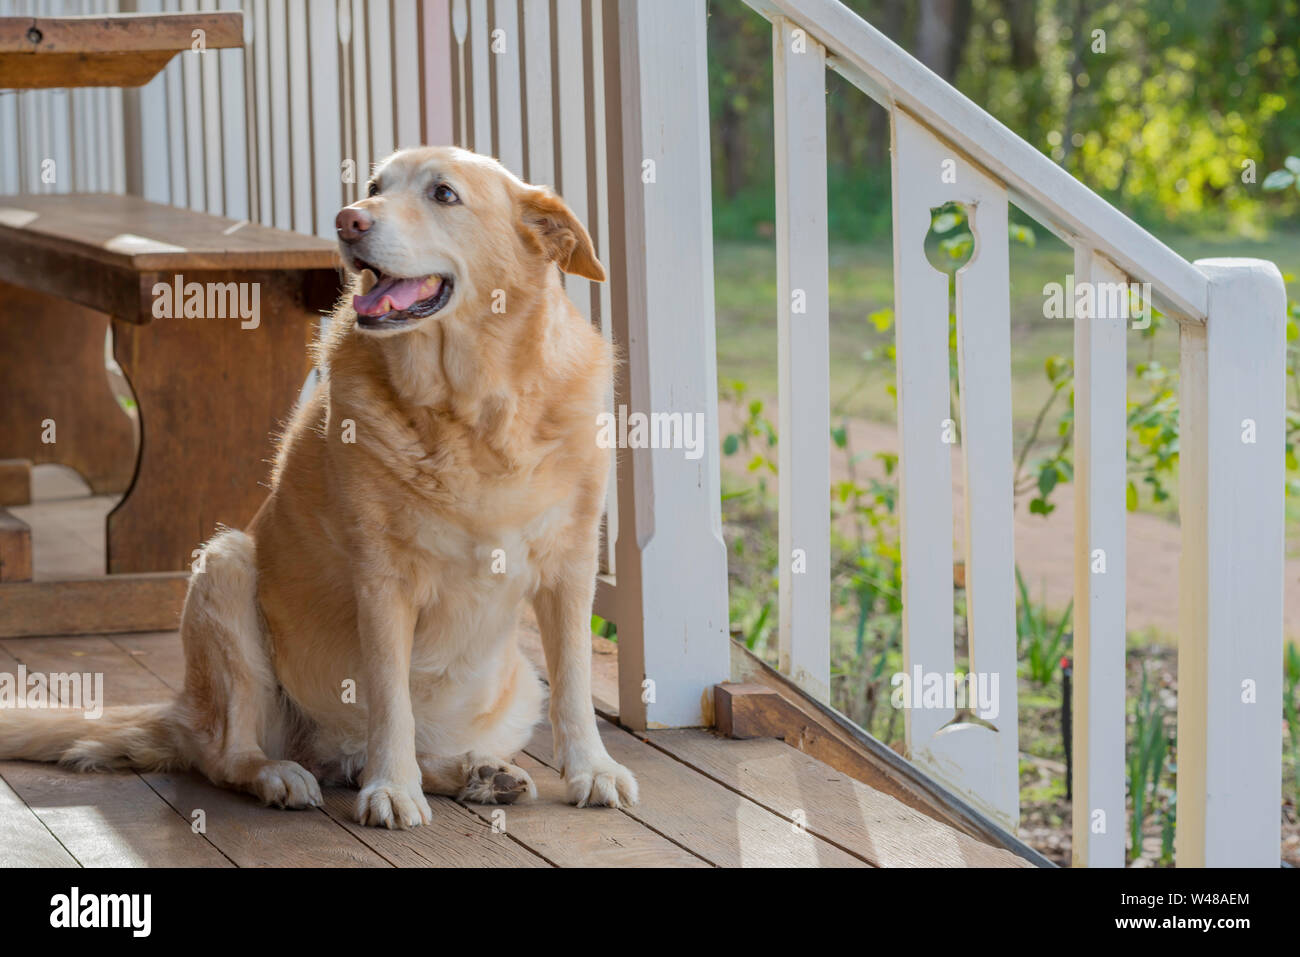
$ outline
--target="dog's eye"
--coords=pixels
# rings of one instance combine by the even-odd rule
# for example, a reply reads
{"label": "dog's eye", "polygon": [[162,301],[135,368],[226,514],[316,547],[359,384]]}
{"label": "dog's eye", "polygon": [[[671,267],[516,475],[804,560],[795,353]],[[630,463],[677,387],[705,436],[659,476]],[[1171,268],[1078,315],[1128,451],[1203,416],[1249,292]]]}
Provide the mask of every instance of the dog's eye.
{"label": "dog's eye", "polygon": [[438,183],[432,189],[430,195],[436,202],[446,205],[454,205],[460,202],[458,195],[451,187],[444,183]]}
{"label": "dog's eye", "polygon": [[380,187],[376,182],[372,181],[368,184],[368,196],[373,197],[380,193]]}

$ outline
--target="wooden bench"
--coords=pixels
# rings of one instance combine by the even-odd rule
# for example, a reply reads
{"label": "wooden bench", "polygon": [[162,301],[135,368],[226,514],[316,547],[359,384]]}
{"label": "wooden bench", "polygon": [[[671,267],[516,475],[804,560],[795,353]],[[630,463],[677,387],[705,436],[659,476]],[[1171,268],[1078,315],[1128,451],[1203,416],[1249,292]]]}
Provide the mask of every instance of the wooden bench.
{"label": "wooden bench", "polygon": [[[97,492],[128,490],[107,522],[107,571],[116,574],[186,569],[195,550],[219,524],[246,525],[265,496],[274,434],[285,424],[310,370],[308,349],[321,317],[338,296],[340,276],[333,242],[118,195],[0,195],[0,458],[64,463],[78,470]],[[131,420],[110,393],[105,372],[104,337],[111,322],[115,356],[138,402],[138,449]]]}

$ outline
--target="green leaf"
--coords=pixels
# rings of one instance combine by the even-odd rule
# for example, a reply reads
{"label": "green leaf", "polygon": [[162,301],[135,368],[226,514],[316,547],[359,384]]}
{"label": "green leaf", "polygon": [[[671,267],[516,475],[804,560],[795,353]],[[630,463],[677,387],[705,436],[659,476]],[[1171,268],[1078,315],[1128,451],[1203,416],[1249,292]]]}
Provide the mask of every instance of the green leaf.
{"label": "green leaf", "polygon": [[1057,483],[1059,476],[1054,464],[1048,463],[1043,466],[1038,474],[1037,485],[1040,493],[1044,500],[1048,497]]}
{"label": "green leaf", "polygon": [[1031,500],[1029,508],[1031,514],[1037,514],[1045,516],[1049,515],[1055,509],[1054,505],[1047,503],[1043,498],[1035,498]]}
{"label": "green leaf", "polygon": [[831,435],[836,446],[842,449],[845,448],[847,441],[847,433],[845,427],[836,427],[831,429]]}
{"label": "green leaf", "polygon": [[1134,483],[1130,481],[1127,486],[1126,503],[1126,507],[1128,511],[1136,511],[1138,506],[1138,489]]}
{"label": "green leaf", "polygon": [[729,456],[735,454],[739,447],[739,436],[735,434],[728,434],[724,440],[723,450],[725,455]]}

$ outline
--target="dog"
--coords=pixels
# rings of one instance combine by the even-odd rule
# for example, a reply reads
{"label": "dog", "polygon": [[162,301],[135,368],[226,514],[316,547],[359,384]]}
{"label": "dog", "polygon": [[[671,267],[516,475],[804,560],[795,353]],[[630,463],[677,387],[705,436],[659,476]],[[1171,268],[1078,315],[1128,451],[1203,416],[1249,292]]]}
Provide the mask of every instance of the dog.
{"label": "dog", "polygon": [[598,733],[591,697],[590,620],[609,455],[596,441],[598,415],[607,403],[614,365],[612,348],[566,298],[559,271],[598,281],[606,279],[587,231],[552,189],[525,184],[492,159],[453,147],[400,150],[376,168],[364,198],[339,212],[335,226],[351,286],[316,345],[321,385],[295,412],[278,446],[269,495],[246,531],[221,529],[203,548],[201,565],[191,576],[180,625],[187,666],[183,690],[171,704],[110,708],[95,722],[72,710],[0,712],[0,757],[53,761],[77,768],[196,769],[218,785],[252,793],[267,804],[293,808],[321,805],[320,782],[359,784],[354,816],[361,824],[408,829],[432,820],[426,793],[501,805],[537,796],[529,774],[509,761],[527,743],[541,714],[545,691],[515,637],[520,606],[532,601],[547,663],[555,750],[570,804],[620,807],[637,802],[637,780],[608,754]]}

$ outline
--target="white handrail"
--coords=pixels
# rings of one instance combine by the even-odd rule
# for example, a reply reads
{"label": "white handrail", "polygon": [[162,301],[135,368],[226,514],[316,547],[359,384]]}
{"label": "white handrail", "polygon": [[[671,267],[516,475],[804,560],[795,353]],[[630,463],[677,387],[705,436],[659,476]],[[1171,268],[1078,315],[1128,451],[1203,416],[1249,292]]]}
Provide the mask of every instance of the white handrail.
{"label": "white handrail", "polygon": [[1131,277],[1150,282],[1159,307],[1178,318],[1201,322],[1206,317],[1208,280],[1196,268],[1088,188],[837,0],[744,0],[769,19],[785,15],[805,29],[832,54],[827,64],[884,106],[904,109],[1004,183],[1013,201],[1071,245],[1083,245],[1103,253]]}

